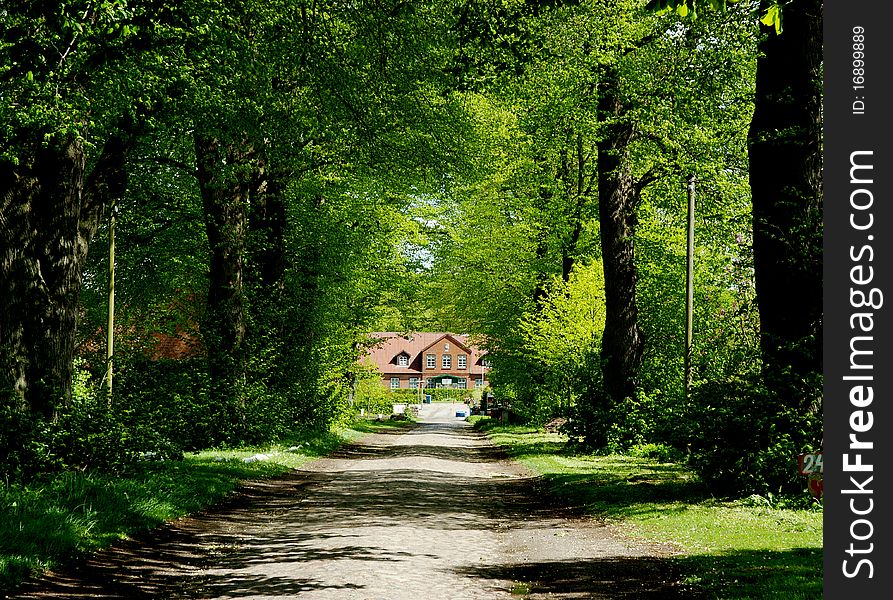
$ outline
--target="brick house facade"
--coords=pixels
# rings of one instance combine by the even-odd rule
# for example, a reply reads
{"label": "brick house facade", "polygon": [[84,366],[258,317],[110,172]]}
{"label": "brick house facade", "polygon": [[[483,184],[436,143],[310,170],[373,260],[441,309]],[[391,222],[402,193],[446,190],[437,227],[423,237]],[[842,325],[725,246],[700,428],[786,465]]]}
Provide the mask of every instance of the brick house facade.
{"label": "brick house facade", "polygon": [[420,387],[447,387],[463,389],[483,388],[487,386],[488,365],[485,353],[469,341],[466,335],[441,332],[422,332],[407,334],[391,332],[375,332],[368,335],[379,342],[369,349],[366,361],[377,368],[381,374],[383,384],[392,389],[416,389]]}

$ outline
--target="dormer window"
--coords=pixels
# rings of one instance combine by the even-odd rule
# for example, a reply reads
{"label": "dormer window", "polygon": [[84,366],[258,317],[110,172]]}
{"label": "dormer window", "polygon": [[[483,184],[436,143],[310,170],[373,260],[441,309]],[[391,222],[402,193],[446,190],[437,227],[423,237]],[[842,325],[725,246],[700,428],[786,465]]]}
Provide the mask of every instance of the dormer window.
{"label": "dormer window", "polygon": [[397,358],[397,365],[402,367],[406,367],[409,363],[409,359],[408,355],[404,354],[400,354]]}

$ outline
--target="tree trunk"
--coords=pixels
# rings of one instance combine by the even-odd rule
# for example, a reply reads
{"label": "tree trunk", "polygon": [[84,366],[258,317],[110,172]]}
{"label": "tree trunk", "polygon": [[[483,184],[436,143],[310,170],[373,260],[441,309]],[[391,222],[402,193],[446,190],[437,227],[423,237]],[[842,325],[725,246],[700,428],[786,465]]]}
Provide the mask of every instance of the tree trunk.
{"label": "tree trunk", "polygon": [[783,33],[779,35],[764,26],[757,68],[755,109],[748,137],[753,212],[755,279],[760,320],[764,378],[768,387],[792,407],[816,409],[821,398],[822,346],[822,236],[823,232],[822,137],[821,95],[822,91],[822,2],[818,0],[794,0],[783,8]]}
{"label": "tree trunk", "polygon": [[636,189],[626,163],[628,146],[633,136],[633,126],[624,116],[624,108],[616,89],[616,74],[607,68],[598,103],[600,119],[604,123],[598,146],[598,189],[600,233],[605,285],[606,318],[602,344],[602,368],[606,393],[614,402],[633,396],[643,351],[643,338],[637,322],[636,287],[636,271],[633,240],[635,224]]}
{"label": "tree trunk", "polygon": [[[539,313],[543,303],[547,297],[550,279],[550,273],[547,267],[549,251],[548,236],[548,229],[541,220],[536,227],[536,243],[534,267],[536,271],[533,299],[534,310]],[[537,216],[541,219],[547,214],[553,194],[551,190],[544,186],[540,186],[534,207],[537,212]]]}
{"label": "tree trunk", "polygon": [[278,294],[284,287],[284,279],[286,267],[285,247],[286,213],[283,180],[279,177],[265,164],[261,163],[256,170],[251,186],[252,195],[249,219],[249,224],[252,240],[252,262],[255,269],[255,283],[264,294]]}
{"label": "tree trunk", "polygon": [[562,246],[562,278],[565,283],[569,282],[571,274],[578,258],[578,247],[585,223],[585,211],[590,201],[591,187],[586,185],[586,168],[587,158],[584,152],[583,139],[582,133],[577,132],[574,142],[575,146],[576,170],[572,185],[569,177],[565,181],[565,188],[573,191],[570,224],[571,230]]}
{"label": "tree trunk", "polygon": [[0,325],[0,394],[12,395],[18,405],[46,419],[54,418],[60,408],[70,401],[77,315],[84,264],[90,242],[101,220],[104,209],[113,198],[120,196],[126,186],[124,163],[129,147],[122,137],[115,136],[108,139],[92,171],[86,174],[87,155],[82,142],[72,138],[57,146],[37,149],[17,166],[6,165],[0,172],[0,294],[3,299]]}
{"label": "tree trunk", "polygon": [[198,180],[203,206],[206,230],[210,249],[209,268],[209,283],[206,312],[202,327],[204,342],[208,355],[212,400],[233,426],[243,419],[244,400],[241,389],[245,378],[245,366],[243,347],[247,329],[246,306],[244,290],[244,264],[246,245],[248,198],[251,180],[246,165],[250,152],[234,145],[225,145],[215,139],[197,135],[195,141]]}

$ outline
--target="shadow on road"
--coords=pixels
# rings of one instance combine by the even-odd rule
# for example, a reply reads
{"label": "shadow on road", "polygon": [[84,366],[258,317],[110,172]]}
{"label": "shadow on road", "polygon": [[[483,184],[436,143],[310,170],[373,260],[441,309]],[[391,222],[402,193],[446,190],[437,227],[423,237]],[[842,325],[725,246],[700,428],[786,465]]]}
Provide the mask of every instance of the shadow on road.
{"label": "shadow on road", "polygon": [[[435,423],[400,431],[400,438],[373,437],[342,447],[325,460],[334,466],[317,472],[297,471],[274,479],[250,482],[225,501],[198,514],[140,535],[71,565],[67,570],[28,582],[17,599],[151,598],[291,597],[315,591],[364,589],[362,577],[346,581],[340,566],[371,569],[376,565],[439,564],[443,554],[429,554],[419,546],[390,545],[368,534],[369,528],[390,531],[408,523],[423,523],[424,531],[441,532],[448,538],[467,529],[492,533],[543,527],[544,522],[568,515],[543,493],[540,480],[499,472],[505,453],[481,442],[479,434],[462,425]],[[492,588],[494,579],[529,583],[530,593],[555,594],[563,598],[589,598],[608,590],[613,598],[676,598],[677,588],[660,582],[677,580],[666,563],[657,559],[633,558],[626,560],[593,560],[464,566],[450,571],[465,581],[478,580],[482,589]],[[355,533],[365,527],[366,538]]]}
{"label": "shadow on road", "polygon": [[676,583],[680,577],[679,569],[665,559],[645,557],[613,557],[602,559],[588,559],[520,564],[503,564],[474,567],[459,570],[461,575],[486,580],[507,580],[515,582],[518,595],[528,597],[556,597],[564,599],[602,598],[651,600],[684,598],[693,600],[700,597],[690,588]]}

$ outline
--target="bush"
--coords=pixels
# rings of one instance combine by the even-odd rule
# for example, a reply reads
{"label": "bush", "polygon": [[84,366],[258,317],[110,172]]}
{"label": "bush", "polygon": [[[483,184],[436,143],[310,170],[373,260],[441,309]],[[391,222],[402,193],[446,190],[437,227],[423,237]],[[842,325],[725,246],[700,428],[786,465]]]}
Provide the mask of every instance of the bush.
{"label": "bush", "polygon": [[423,388],[421,391],[402,388],[404,389],[389,390],[394,401],[402,403],[417,403],[427,395],[431,396],[432,402],[462,402],[464,399],[473,397],[474,390],[469,389],[447,388]]}
{"label": "bush", "polygon": [[735,495],[741,494],[798,493],[804,489],[805,482],[796,469],[796,454],[814,449],[821,438],[821,416],[811,414],[802,414],[784,406],[768,392],[757,377],[749,380],[703,384],[694,391],[691,419],[698,425],[692,429],[690,462],[705,483],[716,493]]}
{"label": "bush", "polygon": [[58,470],[62,465],[61,459],[53,450],[51,429],[48,423],[7,403],[0,406],[0,474],[7,481],[23,481],[38,473]]}
{"label": "bush", "polygon": [[493,422],[493,419],[491,417],[483,415],[469,415],[465,420],[472,425],[475,429],[485,429],[488,424]]}
{"label": "bush", "polygon": [[684,454],[677,449],[667,445],[658,443],[647,443],[633,446],[628,450],[627,454],[634,457],[646,458],[656,460],[660,462],[677,462],[684,459]]}
{"label": "bush", "polygon": [[600,388],[596,388],[588,397],[587,402],[581,402],[573,409],[570,421],[562,428],[576,444],[588,450],[612,453],[625,453],[631,448],[653,440],[657,409],[654,398],[639,391],[634,398],[628,397],[618,403],[612,403],[610,399]]}
{"label": "bush", "polygon": [[[113,398],[108,398],[104,388],[93,381],[81,362],[76,362],[72,399],[69,405],[61,410],[57,421],[51,425],[54,446],[66,468],[95,469],[106,471],[119,469],[148,457],[158,460],[182,458],[182,447],[172,435],[177,424],[167,414],[157,417],[152,410],[159,402],[134,402],[134,398],[117,391]],[[143,384],[148,384],[151,378],[142,377]],[[151,386],[145,385],[142,389],[151,391]]]}
{"label": "bush", "polygon": [[368,378],[358,380],[355,391],[353,409],[356,414],[362,409],[368,414],[379,414],[390,415],[393,410],[393,404],[398,402],[393,391],[383,385],[380,379],[376,378]]}
{"label": "bush", "polygon": [[0,457],[0,468],[8,480],[25,481],[38,474],[71,469],[95,469],[105,471],[117,470],[148,457],[157,460],[182,458],[181,445],[163,433],[165,428],[146,416],[146,407],[134,405],[125,398],[110,402],[103,388],[98,387],[84,368],[83,362],[77,361],[75,367],[72,396],[71,400],[66,406],[59,402],[56,419],[47,420],[7,404],[0,408]]}
{"label": "bush", "polygon": [[157,431],[158,435],[184,449],[191,450],[203,448],[219,443],[223,440],[221,433],[230,430],[234,417],[225,413],[226,407],[216,406],[211,403],[209,395],[209,383],[204,361],[200,359],[182,360],[149,360],[141,355],[116,358],[117,370],[115,392],[112,405],[116,415],[126,427],[133,429],[149,429]]}

